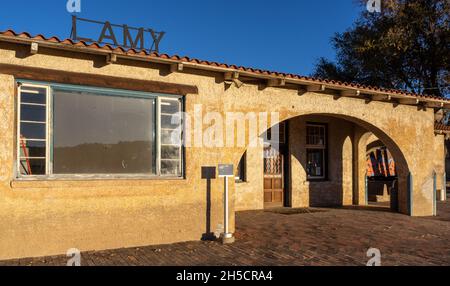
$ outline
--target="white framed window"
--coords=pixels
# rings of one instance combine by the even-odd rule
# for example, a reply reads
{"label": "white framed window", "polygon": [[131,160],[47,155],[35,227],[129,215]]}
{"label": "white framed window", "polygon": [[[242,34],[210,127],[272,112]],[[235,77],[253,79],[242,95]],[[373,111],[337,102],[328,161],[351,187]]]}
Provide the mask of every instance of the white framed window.
{"label": "white framed window", "polygon": [[49,127],[47,123],[49,118],[49,110],[48,106],[49,98],[49,88],[46,86],[28,84],[30,85],[20,85],[18,89],[18,119],[17,136],[18,140],[17,145],[17,171],[20,176],[41,176],[48,174],[49,142]]}
{"label": "white framed window", "polygon": [[182,138],[183,132],[182,125],[182,104],[180,99],[174,98],[165,98],[159,98],[159,100],[160,128],[159,153],[160,162],[159,169],[162,176],[182,176],[182,155],[183,157]]}
{"label": "white framed window", "polygon": [[306,161],[307,159],[306,170],[308,179],[315,180],[320,180],[326,179],[327,174],[326,170],[327,166],[327,126],[323,124],[307,124],[306,129]]}
{"label": "white framed window", "polygon": [[137,176],[176,177],[183,177],[182,113],[182,98],[178,96],[171,96],[140,92],[55,84],[38,84],[25,82],[19,82],[18,109],[18,137],[17,172],[19,178],[46,177],[50,178],[67,177],[133,177]]}

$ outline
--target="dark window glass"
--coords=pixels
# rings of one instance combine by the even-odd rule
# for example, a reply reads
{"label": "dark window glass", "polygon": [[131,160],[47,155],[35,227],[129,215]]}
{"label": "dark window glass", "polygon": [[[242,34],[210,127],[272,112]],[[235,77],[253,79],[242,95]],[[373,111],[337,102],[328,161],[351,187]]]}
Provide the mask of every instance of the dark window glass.
{"label": "dark window glass", "polygon": [[324,146],[325,146],[325,140],[326,142],[325,133],[325,126],[319,126],[309,125],[311,126],[307,126],[307,145]]}
{"label": "dark window glass", "polygon": [[44,106],[35,106],[23,104],[21,106],[21,120],[24,121],[30,121],[45,122],[46,120],[46,107]]}
{"label": "dark window glass", "polygon": [[327,150],[326,137],[327,137],[326,130],[327,129],[325,125],[315,124],[307,125],[306,144],[307,142],[307,166],[306,166],[308,178],[313,179],[326,179],[326,154]]}
{"label": "dark window glass", "polygon": [[307,152],[307,174],[309,177],[316,178],[323,178],[325,177],[324,168],[324,150],[322,149],[308,149]]}
{"label": "dark window glass", "polygon": [[21,95],[21,99],[22,103],[41,104],[45,105],[46,103],[46,90],[41,88],[30,88],[26,86],[22,88]]}
{"label": "dark window glass", "polygon": [[55,174],[156,174],[155,119],[155,100],[139,98],[100,95],[93,93],[56,90],[54,91],[53,166]]}
{"label": "dark window glass", "polygon": [[42,124],[28,123],[22,122],[20,131],[21,133],[21,137],[27,139],[45,139],[46,137],[46,124]]}
{"label": "dark window glass", "polygon": [[161,105],[161,113],[163,114],[167,114],[171,115],[176,114],[180,112],[179,100],[164,100],[163,98]]}
{"label": "dark window glass", "polygon": [[21,140],[20,145],[20,156],[21,158],[34,157],[46,157],[46,142],[40,141],[29,141]]}
{"label": "dark window glass", "polygon": [[44,159],[21,159],[20,162],[20,174],[23,175],[45,175],[46,173],[46,160]]}
{"label": "dark window glass", "polygon": [[172,160],[162,159],[161,162],[161,175],[166,176],[172,175],[177,176],[181,176],[181,168],[179,160]]}
{"label": "dark window glass", "polygon": [[176,146],[161,146],[161,157],[165,159],[173,160],[181,158],[180,157],[180,148]]}

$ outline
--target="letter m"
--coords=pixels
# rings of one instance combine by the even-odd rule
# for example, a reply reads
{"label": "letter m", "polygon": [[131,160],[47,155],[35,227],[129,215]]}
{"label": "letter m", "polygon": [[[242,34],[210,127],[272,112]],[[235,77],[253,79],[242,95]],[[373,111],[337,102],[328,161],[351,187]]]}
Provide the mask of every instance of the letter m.
{"label": "letter m", "polygon": [[[123,28],[124,38],[124,46],[133,48],[136,49],[139,43],[140,45],[139,49],[144,49],[144,29],[142,28],[138,29],[138,32],[134,41],[133,40],[130,31],[129,27],[126,25],[125,24]],[[130,42],[130,45],[128,45],[128,42]]]}

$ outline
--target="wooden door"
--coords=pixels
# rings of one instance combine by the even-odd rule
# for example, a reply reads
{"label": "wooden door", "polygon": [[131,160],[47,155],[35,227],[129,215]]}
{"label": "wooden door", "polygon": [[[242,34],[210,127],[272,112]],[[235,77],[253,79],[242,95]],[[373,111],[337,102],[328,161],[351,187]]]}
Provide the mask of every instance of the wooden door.
{"label": "wooden door", "polygon": [[265,208],[283,207],[284,205],[284,154],[270,146],[264,148],[264,202]]}

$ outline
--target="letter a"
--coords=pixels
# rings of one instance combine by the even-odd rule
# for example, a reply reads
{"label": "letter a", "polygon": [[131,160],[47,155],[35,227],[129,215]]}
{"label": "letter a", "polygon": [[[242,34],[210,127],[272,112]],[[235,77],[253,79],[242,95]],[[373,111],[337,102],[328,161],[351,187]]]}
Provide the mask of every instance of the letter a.
{"label": "letter a", "polygon": [[367,10],[371,13],[378,12],[376,13],[381,13],[381,0],[368,0],[367,5]]}
{"label": "letter a", "polygon": [[71,13],[80,13],[81,11],[81,0],[68,0],[67,3],[66,7],[68,12]]}
{"label": "letter a", "polygon": [[[102,43],[104,39],[107,39],[112,40],[114,45],[118,47],[118,43],[113,30],[112,26],[110,22],[105,22],[104,26],[99,39],[98,42],[101,43]],[[105,33],[108,31],[109,33],[109,35]]]}

